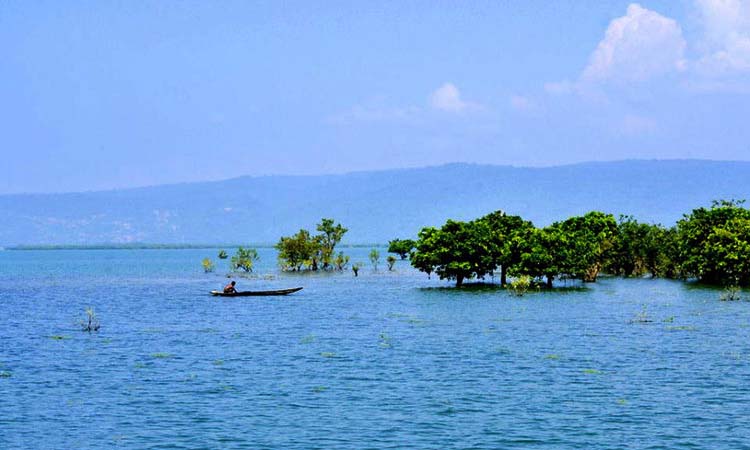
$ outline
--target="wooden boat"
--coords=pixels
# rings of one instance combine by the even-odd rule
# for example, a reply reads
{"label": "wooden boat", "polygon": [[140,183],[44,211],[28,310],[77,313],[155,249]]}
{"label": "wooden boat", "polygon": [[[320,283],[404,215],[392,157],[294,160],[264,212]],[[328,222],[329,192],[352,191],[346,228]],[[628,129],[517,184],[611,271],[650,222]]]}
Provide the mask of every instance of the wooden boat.
{"label": "wooden boat", "polygon": [[256,291],[241,291],[233,293],[225,293],[221,291],[211,291],[211,295],[215,296],[230,297],[260,296],[276,296],[287,295],[299,291],[303,289],[302,287],[295,287],[297,288],[282,289],[278,290]]}

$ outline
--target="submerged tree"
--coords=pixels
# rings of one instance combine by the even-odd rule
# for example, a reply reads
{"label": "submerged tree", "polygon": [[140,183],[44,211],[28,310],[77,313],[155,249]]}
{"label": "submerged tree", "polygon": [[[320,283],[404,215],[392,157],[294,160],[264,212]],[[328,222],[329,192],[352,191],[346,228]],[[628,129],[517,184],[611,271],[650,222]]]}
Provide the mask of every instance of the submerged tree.
{"label": "submerged tree", "polygon": [[396,239],[389,241],[388,252],[398,254],[402,260],[406,259],[407,257],[415,247],[415,241],[408,239]]}
{"label": "submerged tree", "polygon": [[482,278],[486,275],[492,273],[495,268],[490,249],[490,233],[488,225],[484,221],[462,222],[449,220],[439,229],[431,227],[423,228],[419,233],[419,238],[416,243],[416,251],[412,254],[411,262],[414,267],[429,274],[434,272],[442,279],[455,280],[457,288],[463,285],[464,280],[474,278]]}
{"label": "submerged tree", "polygon": [[232,270],[242,270],[246,272],[253,272],[254,263],[260,259],[256,249],[252,248],[245,248],[241,246],[237,249],[237,253],[231,258],[231,266]]}
{"label": "submerged tree", "polygon": [[678,222],[677,229],[682,275],[686,277],[694,277],[705,283],[720,285],[750,285],[750,210],[744,208],[742,201],[717,201],[709,208],[697,208]]}
{"label": "submerged tree", "polygon": [[341,240],[343,236],[348,230],[340,224],[336,224],[333,219],[324,219],[317,226],[317,230],[321,234],[311,235],[308,230],[302,229],[294,235],[287,237],[281,237],[275,248],[279,251],[278,256],[279,263],[283,270],[298,271],[305,269],[315,271],[320,269],[327,270],[343,270],[350,259],[342,253],[336,254],[335,247]]}
{"label": "submerged tree", "polygon": [[226,251],[222,249],[222,250],[219,251],[218,256],[219,259],[227,259],[228,257],[228,255]]}
{"label": "submerged tree", "polygon": [[617,232],[617,222],[611,214],[607,214],[597,211],[592,211],[582,216],[574,216],[556,225],[567,242],[564,262],[561,268],[563,273],[572,278],[578,278],[586,282],[595,282],[608,256],[608,252],[612,249]]}
{"label": "submerged tree", "polygon": [[377,270],[380,258],[380,253],[377,249],[373,248],[370,252],[369,254],[369,258],[375,272]]}
{"label": "submerged tree", "polygon": [[395,256],[391,255],[388,255],[386,259],[387,267],[388,267],[388,271],[392,271],[395,264],[397,260]]}
{"label": "submerged tree", "polygon": [[333,219],[322,218],[320,223],[316,227],[317,231],[321,233],[319,238],[320,248],[320,261],[321,259],[323,269],[328,269],[334,266],[333,262],[335,253],[334,254],[335,247],[341,240],[348,229],[343,227],[341,224],[336,224]]}
{"label": "submerged tree", "polygon": [[202,266],[204,270],[205,273],[209,273],[214,271],[215,267],[213,263],[210,258],[204,258],[202,261]]}
{"label": "submerged tree", "polygon": [[478,219],[486,223],[489,228],[489,246],[493,263],[496,267],[500,267],[501,286],[506,286],[508,273],[511,268],[521,262],[521,257],[534,227],[532,223],[524,220],[519,216],[508,215],[502,211],[497,211]]}

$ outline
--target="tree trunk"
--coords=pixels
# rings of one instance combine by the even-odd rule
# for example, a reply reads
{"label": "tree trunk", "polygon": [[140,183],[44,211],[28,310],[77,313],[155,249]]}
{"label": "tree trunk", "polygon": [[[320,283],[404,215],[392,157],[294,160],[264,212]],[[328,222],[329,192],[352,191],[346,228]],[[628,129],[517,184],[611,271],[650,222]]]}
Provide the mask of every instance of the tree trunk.
{"label": "tree trunk", "polygon": [[458,275],[456,278],[456,287],[461,287],[463,283],[464,277],[463,275]]}
{"label": "tree trunk", "polygon": [[552,289],[553,287],[553,282],[554,276],[547,275],[546,278],[546,286],[548,289]]}
{"label": "tree trunk", "polygon": [[507,283],[507,272],[506,267],[507,266],[503,265],[501,267],[501,287],[505,287]]}
{"label": "tree trunk", "polygon": [[597,276],[601,269],[601,265],[600,263],[596,263],[587,269],[584,275],[583,280],[585,282],[596,282]]}

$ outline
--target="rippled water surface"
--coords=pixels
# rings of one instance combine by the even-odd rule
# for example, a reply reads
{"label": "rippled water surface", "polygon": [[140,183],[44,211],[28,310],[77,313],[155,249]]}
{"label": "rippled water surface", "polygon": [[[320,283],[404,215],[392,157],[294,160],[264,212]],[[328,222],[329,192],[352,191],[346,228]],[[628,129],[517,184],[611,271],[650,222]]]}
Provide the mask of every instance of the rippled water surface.
{"label": "rippled water surface", "polygon": [[[364,267],[356,279],[351,272],[327,275],[285,275],[277,273],[273,250],[261,250],[260,278],[238,280],[241,290],[304,286],[304,291],[281,298],[212,298],[206,292],[224,285],[227,261],[219,261],[216,274],[202,274],[200,259],[217,254],[215,250],[0,251],[0,448],[76,449],[113,448],[597,448],[749,448],[750,433],[750,302],[720,302],[720,292],[671,281],[605,279],[584,288],[530,294],[520,298],[493,288],[450,289],[448,284],[416,273],[400,260],[394,272]],[[99,333],[85,333],[75,324],[91,305],[103,323]],[[369,249],[348,249],[354,260],[366,262]],[[630,323],[643,310],[650,323]]]}

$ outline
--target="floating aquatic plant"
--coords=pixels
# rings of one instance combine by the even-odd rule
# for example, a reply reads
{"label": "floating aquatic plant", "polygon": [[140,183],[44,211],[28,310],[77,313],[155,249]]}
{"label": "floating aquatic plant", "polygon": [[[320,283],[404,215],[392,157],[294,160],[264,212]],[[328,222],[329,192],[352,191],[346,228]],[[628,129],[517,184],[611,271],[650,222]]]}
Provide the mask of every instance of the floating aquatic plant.
{"label": "floating aquatic plant", "polygon": [[553,360],[559,360],[560,358],[560,356],[556,354],[549,354],[545,356],[546,359]]}
{"label": "floating aquatic plant", "polygon": [[48,338],[55,340],[62,340],[69,339],[69,337],[68,336],[60,335],[52,335]]}
{"label": "floating aquatic plant", "polygon": [[321,356],[325,358],[332,358],[336,357],[336,353],[330,352],[321,352],[320,355]]}
{"label": "floating aquatic plant", "polygon": [[584,374],[593,375],[597,375],[602,374],[602,372],[596,369],[584,369],[583,372]]}
{"label": "floating aquatic plant", "polygon": [[325,386],[315,386],[312,388],[312,392],[317,393],[321,393],[326,391],[329,389]]}
{"label": "floating aquatic plant", "polygon": [[151,356],[153,358],[160,359],[164,359],[171,358],[172,356],[172,354],[168,353],[159,352],[155,353],[152,353]]}

